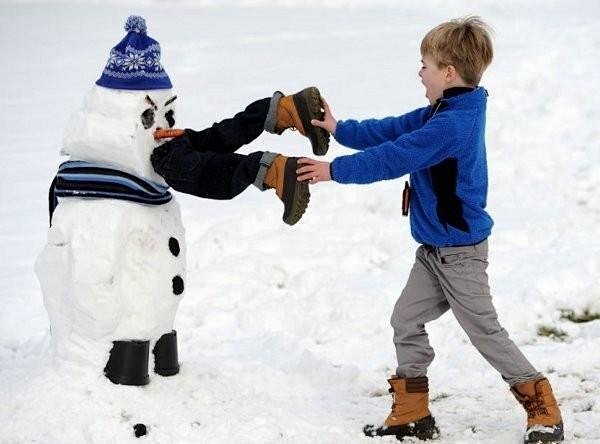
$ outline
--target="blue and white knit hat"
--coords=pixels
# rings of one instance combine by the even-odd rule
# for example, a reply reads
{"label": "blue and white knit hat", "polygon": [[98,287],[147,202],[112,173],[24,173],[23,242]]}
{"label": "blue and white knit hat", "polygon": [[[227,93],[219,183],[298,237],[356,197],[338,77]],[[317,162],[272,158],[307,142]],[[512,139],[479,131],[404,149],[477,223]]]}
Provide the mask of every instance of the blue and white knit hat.
{"label": "blue and white knit hat", "polygon": [[147,35],[146,24],[144,18],[137,16],[129,16],[126,21],[124,28],[127,34],[111,51],[108,61],[101,76],[95,84],[108,88],[116,89],[135,90],[169,89],[173,86],[168,76],[160,62],[160,46],[158,42]]}

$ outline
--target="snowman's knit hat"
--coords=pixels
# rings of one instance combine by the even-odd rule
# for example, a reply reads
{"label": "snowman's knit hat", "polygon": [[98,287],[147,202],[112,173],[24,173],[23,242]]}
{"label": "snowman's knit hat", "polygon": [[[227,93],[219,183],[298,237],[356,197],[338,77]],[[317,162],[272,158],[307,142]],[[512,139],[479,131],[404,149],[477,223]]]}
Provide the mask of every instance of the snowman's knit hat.
{"label": "snowman's knit hat", "polygon": [[160,46],[158,42],[147,35],[146,24],[144,18],[137,16],[131,16],[126,19],[125,27],[126,35],[110,52],[109,58],[100,78],[96,82],[96,84],[107,88],[117,89],[136,90],[171,89],[172,85],[168,76],[160,62]]}

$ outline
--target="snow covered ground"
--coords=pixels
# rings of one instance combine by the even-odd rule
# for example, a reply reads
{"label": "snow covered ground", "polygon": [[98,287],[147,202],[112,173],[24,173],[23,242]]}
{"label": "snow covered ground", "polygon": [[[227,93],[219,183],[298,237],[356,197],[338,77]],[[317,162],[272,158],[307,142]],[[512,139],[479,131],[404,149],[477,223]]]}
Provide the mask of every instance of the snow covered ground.
{"label": "snow covered ground", "polygon": [[[100,73],[111,47],[121,39],[123,21],[131,12],[146,17],[150,36],[161,41],[163,62],[179,96],[178,123],[200,129],[279,89],[288,93],[312,84],[319,86],[338,118],[396,115],[426,103],[418,77],[420,39],[434,24],[474,12],[494,26],[496,56],[482,83],[489,91],[487,144],[490,173],[489,210],[496,222],[490,241],[490,279],[500,320],[531,361],[550,378],[563,412],[567,442],[600,444],[600,320],[576,323],[561,317],[562,310],[600,314],[600,133],[598,73],[600,3],[595,1],[399,2],[334,0],[230,1],[0,3],[0,104],[2,108],[0,241],[0,443],[134,442],[133,424],[147,424],[146,442],[275,443],[374,443],[360,432],[364,423],[383,421],[390,405],[386,379],[396,367],[389,316],[408,275],[416,247],[400,208],[402,180],[360,187],[326,183],[313,187],[310,207],[300,223],[291,228],[281,222],[282,207],[272,194],[249,190],[233,202],[214,202],[178,194],[188,239],[188,275],[185,295],[176,320],[182,369],[177,377],[155,379],[143,388],[114,386],[101,375],[89,375],[82,369],[53,367],[48,360],[49,325],[32,264],[47,239],[47,188],[60,160],[58,153],[65,124]],[[431,407],[441,429],[440,443],[520,443],[525,415],[499,376],[477,353],[450,313],[427,327],[437,356],[430,369]],[[308,154],[308,143],[295,133],[265,135],[241,152],[266,149],[298,155]],[[333,142],[327,158],[349,152]],[[561,337],[537,334],[541,327]]]}

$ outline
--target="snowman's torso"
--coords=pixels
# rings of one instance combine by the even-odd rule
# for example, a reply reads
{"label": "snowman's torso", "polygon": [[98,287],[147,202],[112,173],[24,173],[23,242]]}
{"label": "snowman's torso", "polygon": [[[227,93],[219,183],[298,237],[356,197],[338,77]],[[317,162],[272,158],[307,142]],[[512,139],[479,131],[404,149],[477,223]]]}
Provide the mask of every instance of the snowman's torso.
{"label": "snowman's torso", "polygon": [[45,290],[44,297],[51,321],[53,344],[58,354],[68,359],[101,360],[110,349],[113,340],[147,340],[153,343],[166,333],[171,332],[177,307],[182,297],[185,283],[185,236],[178,205],[174,200],[162,205],[148,205],[113,199],[71,198],[62,198],[54,213],[46,247],[36,262],[36,271]]}

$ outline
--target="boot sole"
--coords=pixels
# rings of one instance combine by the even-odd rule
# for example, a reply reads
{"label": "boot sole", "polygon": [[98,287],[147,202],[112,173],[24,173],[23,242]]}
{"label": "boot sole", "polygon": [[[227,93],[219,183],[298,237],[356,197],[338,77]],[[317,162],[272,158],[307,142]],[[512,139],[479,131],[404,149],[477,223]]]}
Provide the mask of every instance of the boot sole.
{"label": "boot sole", "polygon": [[384,436],[394,435],[397,440],[401,441],[406,437],[415,437],[421,440],[436,439],[439,435],[439,430],[435,424],[435,419],[430,415],[411,423],[396,426],[386,427],[385,426],[379,427],[372,425],[366,425],[363,429],[364,434],[369,437]]}
{"label": "boot sole", "polygon": [[296,108],[299,114],[305,134],[309,139],[311,143],[313,152],[316,155],[321,156],[326,154],[328,150],[330,136],[328,132],[322,128],[312,125],[311,119],[322,120],[325,112],[321,111],[321,98],[319,90],[315,87],[309,87],[292,96]]}
{"label": "boot sole", "polygon": [[524,440],[524,444],[541,443],[558,443],[564,441],[564,436],[563,423],[561,422],[557,425],[553,426],[553,432],[533,431],[526,433]]}
{"label": "boot sole", "polygon": [[287,159],[285,166],[282,199],[284,203],[284,210],[283,221],[289,225],[293,225],[299,221],[307,208],[310,198],[310,194],[308,182],[298,182],[296,170],[298,158],[291,157]]}

